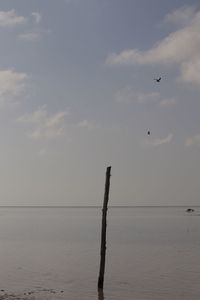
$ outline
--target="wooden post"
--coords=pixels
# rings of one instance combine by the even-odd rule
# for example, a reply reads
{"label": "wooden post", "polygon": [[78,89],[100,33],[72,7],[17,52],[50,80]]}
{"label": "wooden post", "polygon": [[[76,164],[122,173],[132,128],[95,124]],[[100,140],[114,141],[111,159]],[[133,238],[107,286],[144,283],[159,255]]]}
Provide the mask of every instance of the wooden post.
{"label": "wooden post", "polygon": [[98,289],[98,300],[104,300],[105,298],[104,299],[104,294],[103,289]]}
{"label": "wooden post", "polygon": [[102,212],[102,222],[101,241],[100,262],[100,266],[98,282],[98,289],[103,289],[104,279],[105,265],[106,247],[106,234],[107,220],[106,222],[107,214],[107,208],[109,197],[110,182],[110,178],[111,166],[110,166],[108,167],[107,168],[106,174],[105,187],[104,200]]}

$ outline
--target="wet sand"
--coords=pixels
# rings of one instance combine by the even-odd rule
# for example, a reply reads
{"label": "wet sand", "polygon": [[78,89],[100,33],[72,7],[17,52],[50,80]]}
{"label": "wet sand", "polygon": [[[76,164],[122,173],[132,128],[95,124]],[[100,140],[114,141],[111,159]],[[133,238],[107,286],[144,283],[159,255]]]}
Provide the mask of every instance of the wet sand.
{"label": "wet sand", "polygon": [[10,292],[3,289],[0,290],[0,300],[27,300],[46,299],[64,299],[64,292],[63,290],[59,291],[57,291],[53,289],[48,289],[39,287],[34,290],[29,290],[23,291],[20,293],[10,293]]}

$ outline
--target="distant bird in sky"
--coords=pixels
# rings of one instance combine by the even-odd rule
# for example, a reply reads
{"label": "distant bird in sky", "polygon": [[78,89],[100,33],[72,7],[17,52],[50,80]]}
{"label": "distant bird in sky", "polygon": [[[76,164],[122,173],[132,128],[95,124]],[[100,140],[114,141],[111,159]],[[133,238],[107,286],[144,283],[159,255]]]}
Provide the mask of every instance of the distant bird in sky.
{"label": "distant bird in sky", "polygon": [[161,81],[161,77],[157,78],[154,79],[154,80],[159,83]]}
{"label": "distant bird in sky", "polygon": [[150,130],[148,130],[147,133],[147,135],[150,135]]}

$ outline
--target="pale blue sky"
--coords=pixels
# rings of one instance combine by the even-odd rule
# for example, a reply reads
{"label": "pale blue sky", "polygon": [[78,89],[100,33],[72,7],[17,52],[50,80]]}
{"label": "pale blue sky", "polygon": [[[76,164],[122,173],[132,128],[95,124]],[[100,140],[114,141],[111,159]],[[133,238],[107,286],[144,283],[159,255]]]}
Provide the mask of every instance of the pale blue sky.
{"label": "pale blue sky", "polygon": [[[200,89],[200,1],[178,0],[169,1],[151,0],[0,0],[0,137],[0,205],[102,205],[106,165],[112,165],[110,205],[200,205],[200,121],[199,117],[200,105],[199,95]],[[161,83],[156,83],[153,79],[158,76],[162,77]],[[151,129],[151,135],[147,136],[147,129]]]}

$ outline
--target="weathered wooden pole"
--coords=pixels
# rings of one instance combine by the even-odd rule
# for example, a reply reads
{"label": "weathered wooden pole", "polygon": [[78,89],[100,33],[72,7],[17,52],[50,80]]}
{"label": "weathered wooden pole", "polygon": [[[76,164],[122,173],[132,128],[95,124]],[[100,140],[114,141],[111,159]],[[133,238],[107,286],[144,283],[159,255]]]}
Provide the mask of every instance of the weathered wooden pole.
{"label": "weathered wooden pole", "polygon": [[104,299],[104,294],[103,289],[98,289],[98,300],[104,300],[105,298]]}
{"label": "weathered wooden pole", "polygon": [[102,212],[102,221],[101,240],[100,261],[100,266],[98,282],[98,290],[103,289],[104,279],[105,265],[106,247],[106,235],[107,219],[106,221],[107,215],[107,209],[109,197],[110,182],[110,178],[111,166],[110,166],[108,167],[107,168],[106,174],[105,187],[104,200]]}

